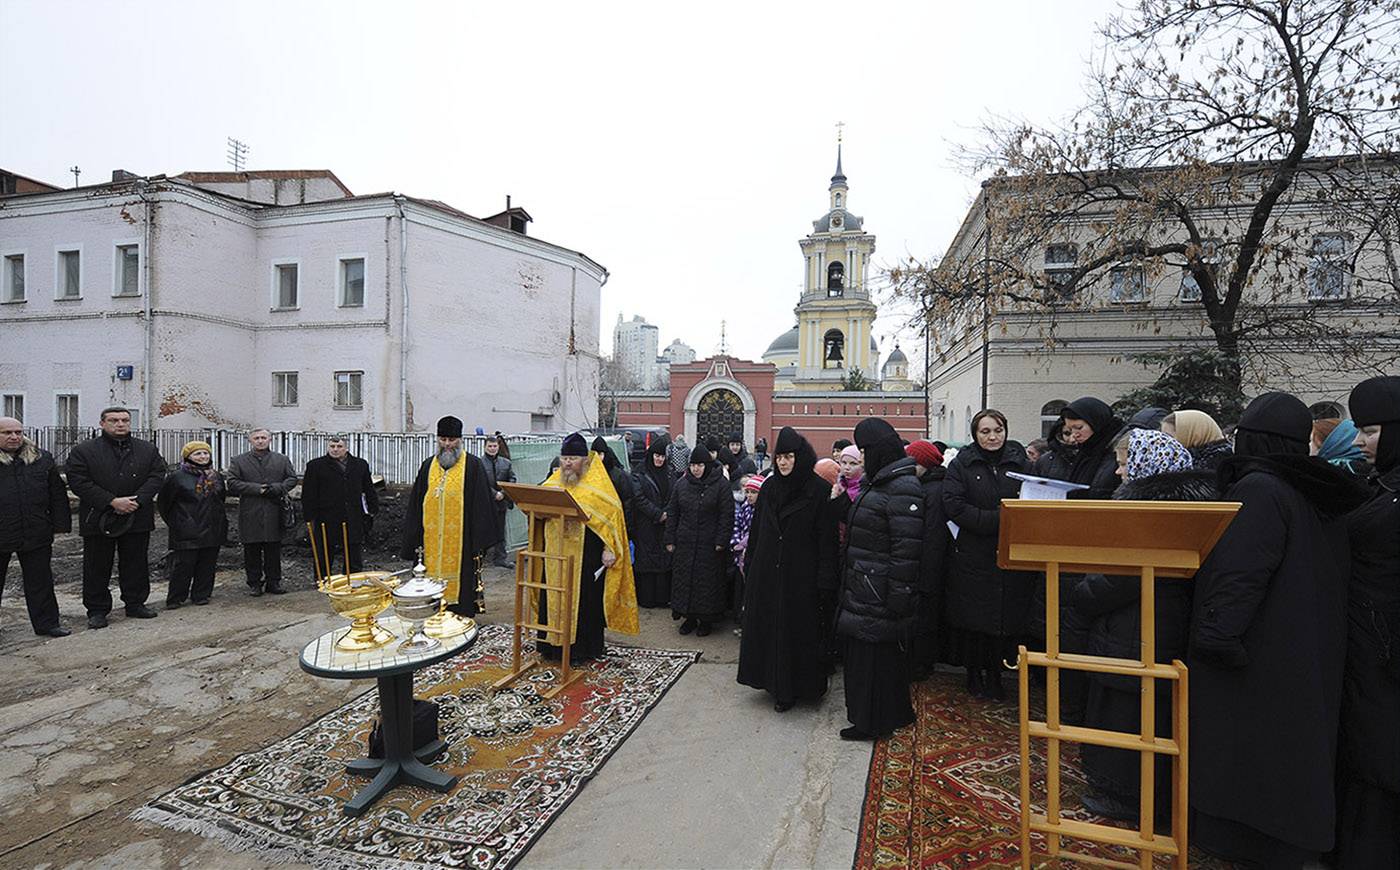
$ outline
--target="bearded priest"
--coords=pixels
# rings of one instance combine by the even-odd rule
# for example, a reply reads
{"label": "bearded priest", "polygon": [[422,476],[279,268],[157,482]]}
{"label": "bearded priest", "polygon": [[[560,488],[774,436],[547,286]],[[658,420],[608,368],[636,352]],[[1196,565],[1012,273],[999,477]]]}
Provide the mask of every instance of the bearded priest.
{"label": "bearded priest", "polygon": [[482,461],[462,447],[463,422],[454,416],[445,416],[437,422],[438,453],[422,463],[406,502],[400,556],[415,560],[421,547],[428,576],[446,581],[459,580],[458,601],[447,608],[460,616],[474,616],[484,608],[482,573],[484,553],[498,541],[494,504]]}
{"label": "bearded priest", "polygon": [[[566,489],[587,515],[586,522],[553,519],[546,522],[546,551],[574,557],[577,573],[572,579],[575,614],[570,654],[572,664],[602,656],[604,649],[604,627],[627,634],[639,633],[637,602],[622,504],[601,458],[590,451],[583,435],[574,432],[563,441],[559,466],[542,485]],[[537,603],[541,624],[549,625],[549,607],[563,607],[560,593],[549,593]],[[540,640],[537,645],[542,655],[552,658],[562,657],[562,647]],[[559,561],[547,560],[546,568],[551,583],[558,583]]]}

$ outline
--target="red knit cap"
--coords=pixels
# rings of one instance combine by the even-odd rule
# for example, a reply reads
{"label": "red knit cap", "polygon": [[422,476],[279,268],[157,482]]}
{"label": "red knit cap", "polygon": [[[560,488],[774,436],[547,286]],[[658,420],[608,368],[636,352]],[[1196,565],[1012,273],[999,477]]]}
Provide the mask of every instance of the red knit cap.
{"label": "red knit cap", "polygon": [[906,454],[915,459],[917,464],[929,468],[943,465],[943,455],[936,446],[927,440],[917,440],[910,443],[906,448]]}

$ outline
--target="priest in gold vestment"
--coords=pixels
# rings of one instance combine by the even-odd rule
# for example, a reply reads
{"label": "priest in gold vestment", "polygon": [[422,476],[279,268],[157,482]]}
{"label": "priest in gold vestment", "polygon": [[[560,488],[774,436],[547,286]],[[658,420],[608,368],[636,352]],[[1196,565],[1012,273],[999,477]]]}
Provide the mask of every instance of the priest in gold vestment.
{"label": "priest in gold vestment", "polygon": [[480,459],[462,448],[463,422],[452,415],[440,419],[437,426],[438,453],[422,464],[406,501],[401,552],[403,558],[415,559],[421,547],[428,576],[448,581],[459,580],[458,602],[448,608],[461,616],[474,616],[482,608],[481,581],[483,554],[499,540],[491,491]]}
{"label": "priest in gold vestment", "polygon": [[[595,658],[604,653],[604,627],[627,634],[639,633],[637,602],[622,504],[602,460],[589,449],[583,436],[576,432],[564,439],[559,466],[542,485],[566,489],[587,515],[586,523],[575,520],[548,520],[545,531],[547,552],[574,556],[577,574],[572,579],[576,613],[570,652],[573,663]],[[539,604],[541,623],[551,625],[548,614],[550,607],[562,607],[562,595],[549,592]],[[561,648],[542,640],[537,643],[542,654],[548,657],[560,657]],[[550,560],[545,564],[548,572],[561,570],[559,561]]]}

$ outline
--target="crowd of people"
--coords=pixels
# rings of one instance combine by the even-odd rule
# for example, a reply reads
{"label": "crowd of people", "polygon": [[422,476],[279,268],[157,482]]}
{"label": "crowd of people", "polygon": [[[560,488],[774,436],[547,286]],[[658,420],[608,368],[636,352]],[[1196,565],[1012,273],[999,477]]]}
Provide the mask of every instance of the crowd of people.
{"label": "crowd of people", "polygon": [[[823,697],[838,666],[842,669],[849,740],[883,739],[916,719],[909,689],[939,667],[963,669],[969,695],[993,704],[1005,702],[1004,673],[1019,644],[1045,649],[1044,575],[1000,568],[997,553],[1003,499],[1017,498],[1026,474],[1064,482],[1070,498],[1240,502],[1239,510],[1194,578],[1159,580],[1155,610],[1158,661],[1186,660],[1190,669],[1190,797],[1192,843],[1221,858],[1261,867],[1293,868],[1329,851],[1343,870],[1400,865],[1400,377],[1375,377],[1351,391],[1348,419],[1317,419],[1295,395],[1261,394],[1228,427],[1197,409],[1145,409],[1125,419],[1098,397],[1068,403],[1044,439],[1022,445],[1010,437],[1011,421],[991,407],[976,413],[961,449],[923,439],[905,443],[888,421],[868,417],[824,456],[791,426],[749,455],[740,436],[687,446],[658,432],[639,445],[629,469],[605,442],[570,434],[545,485],[566,489],[585,510],[586,522],[551,521],[549,545],[575,557],[570,653],[578,663],[604,654],[604,628],[636,633],[639,608],[669,609],[681,635],[706,636],[727,619],[739,636],[738,683],[767,692],[779,714]],[[249,594],[279,593],[282,501],[298,477],[258,429],[225,478],[212,469],[209,444],[191,441],[171,474],[152,444],[131,438],[125,409],[104,410],[101,435],[73,448],[66,485],[80,498],[84,602],[92,629],[107,625],[113,558],[127,616],[150,619],[147,546],[157,510],[169,529],[167,607],[208,603],[228,493],[237,495]],[[462,453],[462,421],[446,416],[438,423],[438,453],[424,462],[407,500],[402,555],[423,557],[430,573],[479,589],[483,561],[509,566],[504,547],[505,484],[515,479],[502,438],[490,439],[484,459]],[[54,534],[70,528],[67,494],[53,461],[7,417],[0,422],[0,582],[11,553],[18,553],[34,631],[62,637],[47,564]],[[1138,577],[1060,573],[1060,650],[1135,660],[1142,637]],[[348,573],[362,569],[360,547],[378,504],[365,466],[333,439],[327,455],[308,464],[302,483],[306,517],[341,532],[324,538],[318,571],[339,558]],[[1107,730],[1138,732],[1141,688],[1136,678],[1070,671],[1060,681],[1062,721]],[[1084,745],[1085,808],[1102,817],[1137,820],[1141,770],[1138,752]],[[552,627],[561,596],[536,596],[538,623]],[[1156,705],[1158,734],[1171,735],[1166,695]],[[543,655],[561,656],[558,632],[538,640]],[[457,611],[471,615],[481,604],[463,593]],[[1158,789],[1171,787],[1165,766],[1154,777]],[[1171,807],[1165,790],[1153,805]]]}

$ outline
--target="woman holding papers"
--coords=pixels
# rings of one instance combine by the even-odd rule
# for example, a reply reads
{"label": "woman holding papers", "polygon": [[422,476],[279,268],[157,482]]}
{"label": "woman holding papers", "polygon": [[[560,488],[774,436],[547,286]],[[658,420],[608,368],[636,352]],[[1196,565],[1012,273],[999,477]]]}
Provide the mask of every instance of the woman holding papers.
{"label": "woman holding papers", "polygon": [[962,633],[962,659],[967,668],[967,689],[971,694],[998,700],[1005,698],[1001,682],[1002,659],[1010,654],[1011,641],[1025,630],[1032,583],[1030,573],[1001,570],[996,563],[1001,499],[1017,497],[1020,482],[1006,476],[1008,472],[1030,473],[1030,463],[1021,444],[1007,439],[1007,420],[1001,412],[988,409],[978,412],[971,423],[974,442],[959,452],[948,468],[942,497],[954,532],[952,566],[947,578],[946,603],[949,624]]}

